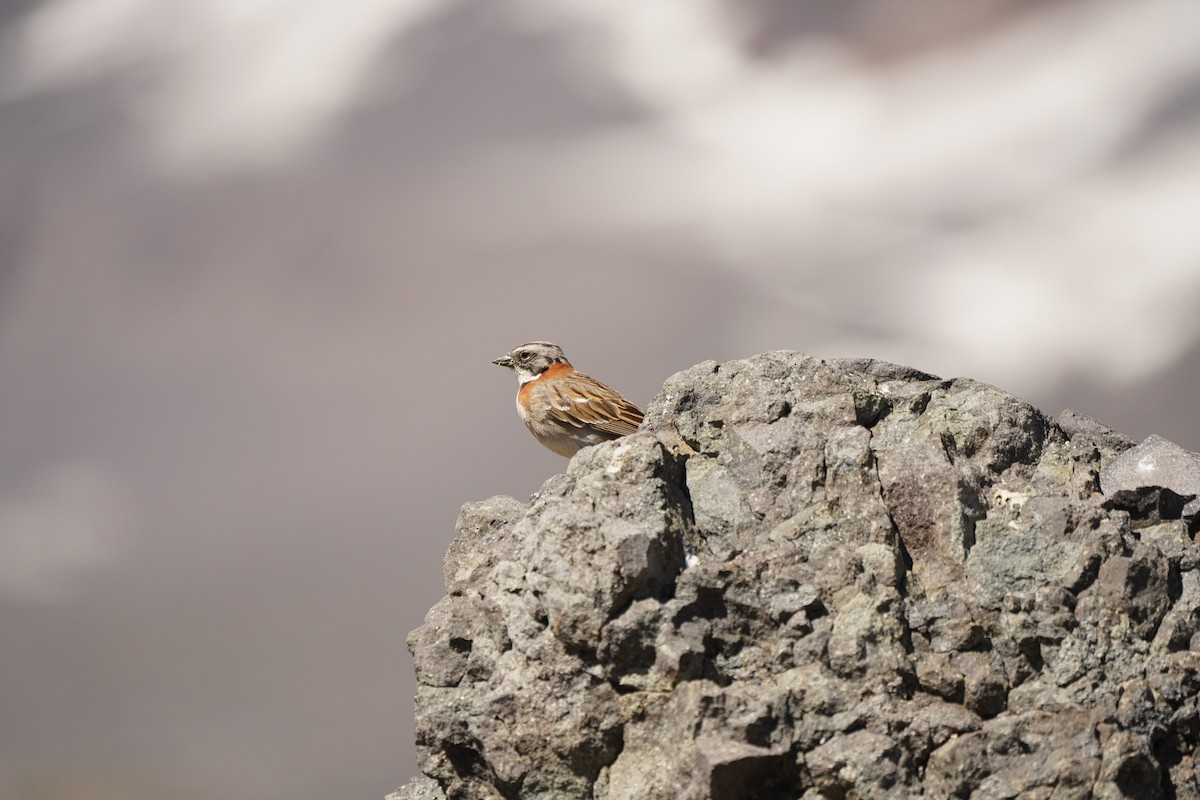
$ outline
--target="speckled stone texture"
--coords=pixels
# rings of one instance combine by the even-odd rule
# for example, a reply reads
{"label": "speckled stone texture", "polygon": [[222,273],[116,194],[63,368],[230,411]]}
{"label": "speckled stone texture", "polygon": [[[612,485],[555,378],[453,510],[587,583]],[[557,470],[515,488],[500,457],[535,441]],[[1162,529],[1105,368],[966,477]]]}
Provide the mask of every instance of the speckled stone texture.
{"label": "speckled stone texture", "polygon": [[1088,418],[1066,411],[1056,422],[1014,396],[972,380],[947,380],[870,359],[829,361],[781,351],[723,364],[707,362],[669,378],[636,435],[583,450],[527,504],[503,496],[464,506],[444,567],[447,593],[408,640],[417,671],[417,745],[422,778],[398,791],[394,799],[573,798],[657,800],[824,798],[1200,798],[1195,759],[1199,738],[1200,559],[1191,518],[1144,486],[1114,504],[1100,493],[1099,472],[1135,443]]}

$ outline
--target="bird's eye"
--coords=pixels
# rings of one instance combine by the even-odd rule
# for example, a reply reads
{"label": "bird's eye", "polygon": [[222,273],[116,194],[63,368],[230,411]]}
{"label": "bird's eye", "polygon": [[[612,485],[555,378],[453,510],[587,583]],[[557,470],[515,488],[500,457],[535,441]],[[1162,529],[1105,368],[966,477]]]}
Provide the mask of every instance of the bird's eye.
{"label": "bird's eye", "polygon": [[518,356],[518,360],[522,362],[528,362],[532,359],[533,355],[531,352],[523,352]]}

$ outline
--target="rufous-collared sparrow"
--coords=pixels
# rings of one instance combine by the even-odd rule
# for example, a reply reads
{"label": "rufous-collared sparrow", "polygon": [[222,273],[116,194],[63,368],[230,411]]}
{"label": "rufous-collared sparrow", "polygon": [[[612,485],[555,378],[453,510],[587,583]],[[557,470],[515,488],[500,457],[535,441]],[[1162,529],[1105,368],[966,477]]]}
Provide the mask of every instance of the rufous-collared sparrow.
{"label": "rufous-collared sparrow", "polygon": [[516,402],[519,415],[536,439],[553,452],[569,458],[583,447],[634,433],[643,420],[643,413],[616,391],[574,369],[559,346],[548,342],[530,342],[491,362],[512,369],[516,374],[519,385]]}

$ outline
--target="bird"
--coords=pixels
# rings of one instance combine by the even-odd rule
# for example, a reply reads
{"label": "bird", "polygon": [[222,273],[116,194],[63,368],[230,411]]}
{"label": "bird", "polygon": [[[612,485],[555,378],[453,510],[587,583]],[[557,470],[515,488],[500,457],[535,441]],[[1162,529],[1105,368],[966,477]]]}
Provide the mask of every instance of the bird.
{"label": "bird", "polygon": [[519,346],[491,362],[515,371],[519,386],[515,401],[519,415],[536,440],[555,453],[570,458],[582,448],[631,434],[639,428],[644,416],[639,408],[616,391],[575,369],[559,346],[550,342],[534,341]]}

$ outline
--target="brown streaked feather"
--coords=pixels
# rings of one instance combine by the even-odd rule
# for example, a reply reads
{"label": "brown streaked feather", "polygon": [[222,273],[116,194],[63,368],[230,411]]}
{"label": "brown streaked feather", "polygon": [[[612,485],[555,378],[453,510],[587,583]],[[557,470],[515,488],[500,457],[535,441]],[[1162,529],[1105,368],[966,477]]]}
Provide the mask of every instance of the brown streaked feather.
{"label": "brown streaked feather", "polygon": [[542,384],[539,388],[546,392],[545,397],[549,404],[548,415],[559,422],[579,428],[588,427],[611,434],[614,438],[634,433],[643,421],[643,414],[639,409],[612,389],[581,373],[573,372],[568,375],[559,375],[554,382]]}

